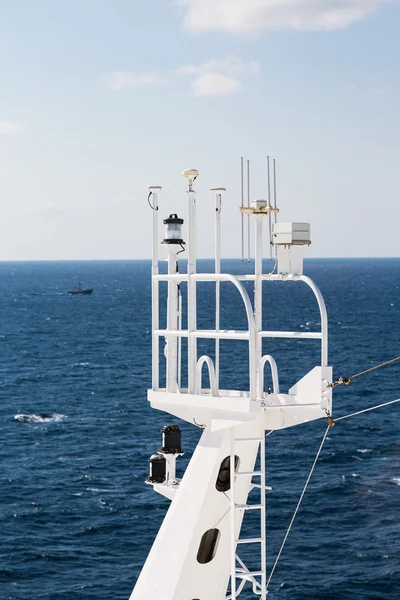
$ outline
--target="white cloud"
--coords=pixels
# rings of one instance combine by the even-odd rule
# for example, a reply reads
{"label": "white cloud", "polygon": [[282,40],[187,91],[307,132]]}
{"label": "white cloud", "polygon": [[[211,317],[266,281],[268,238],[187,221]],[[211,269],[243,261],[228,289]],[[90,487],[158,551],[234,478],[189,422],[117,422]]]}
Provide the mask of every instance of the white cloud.
{"label": "white cloud", "polygon": [[225,31],[233,33],[259,33],[268,30],[288,28],[298,30],[330,30],[343,29],[372,13],[391,0],[178,0],[179,4],[186,7],[184,22],[185,29],[195,32],[215,30]]}
{"label": "white cloud", "polygon": [[194,78],[192,85],[193,95],[199,97],[231,94],[242,90],[242,83],[238,76],[253,75],[259,73],[261,67],[261,63],[257,61],[251,61],[247,62],[235,56],[231,55],[223,59],[216,59],[197,65],[190,64],[182,66],[174,70],[174,74],[178,76],[186,76]]}
{"label": "white cloud", "polygon": [[196,78],[193,83],[192,88],[194,96],[199,97],[222,95],[228,95],[240,91],[242,87],[242,84],[239,80],[232,77],[217,73],[206,73]]}
{"label": "white cloud", "polygon": [[25,128],[22,124],[18,123],[14,123],[9,121],[0,121],[0,136],[8,136],[17,135],[23,132]]}
{"label": "white cloud", "polygon": [[108,88],[113,91],[121,91],[133,87],[144,85],[154,85],[166,83],[166,79],[154,73],[147,73],[139,74],[120,71],[121,72],[115,72],[105,77],[105,81]]}
{"label": "white cloud", "polygon": [[192,79],[192,89],[193,95],[198,97],[202,96],[223,95],[230,94],[241,90],[242,86],[241,79],[247,75],[254,75],[260,72],[261,66],[260,61],[245,61],[233,54],[222,59],[214,59],[197,65],[189,64],[181,66],[168,72],[167,77],[153,73],[138,74],[120,71],[111,74],[105,77],[107,88],[113,91],[120,91],[140,85],[152,85],[165,83],[173,77],[188,77]]}
{"label": "white cloud", "polygon": [[235,56],[228,56],[228,58],[212,60],[199,65],[184,65],[175,70],[175,73],[180,76],[196,75],[196,76],[207,73],[223,72],[232,75],[247,74],[245,73],[254,74],[259,72],[261,68],[261,63],[257,61],[246,62]]}

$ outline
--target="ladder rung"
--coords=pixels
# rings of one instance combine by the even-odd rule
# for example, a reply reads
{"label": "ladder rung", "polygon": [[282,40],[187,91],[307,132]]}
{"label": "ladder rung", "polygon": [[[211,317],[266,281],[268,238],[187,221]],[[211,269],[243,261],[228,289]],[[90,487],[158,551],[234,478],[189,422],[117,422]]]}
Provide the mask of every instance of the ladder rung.
{"label": "ladder rung", "polygon": [[263,488],[267,491],[271,491],[272,489],[272,487],[270,486],[263,486],[259,484],[251,483],[251,486],[254,488],[263,489]]}
{"label": "ladder rung", "polygon": [[240,573],[236,572],[236,577],[239,578],[245,579],[263,575],[264,573],[264,571],[261,571],[257,572],[252,572]]}
{"label": "ladder rung", "polygon": [[243,544],[258,543],[256,542],[260,543],[264,540],[261,538],[248,538],[244,539],[241,539],[235,540],[237,544]]}
{"label": "ladder rung", "polygon": [[262,472],[260,471],[255,471],[251,472],[237,472],[236,475],[239,476],[261,476],[262,474]]}
{"label": "ladder rung", "polygon": [[254,505],[241,504],[237,504],[236,503],[235,508],[245,510],[259,509],[263,508],[263,505],[259,504],[259,505],[254,504]]}

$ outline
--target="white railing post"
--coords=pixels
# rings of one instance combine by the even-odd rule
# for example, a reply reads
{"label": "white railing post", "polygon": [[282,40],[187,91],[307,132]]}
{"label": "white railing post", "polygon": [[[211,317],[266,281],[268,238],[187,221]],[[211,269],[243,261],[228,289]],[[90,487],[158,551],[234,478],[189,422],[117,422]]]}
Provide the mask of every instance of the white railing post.
{"label": "white railing post", "polygon": [[321,344],[321,366],[324,367],[328,366],[328,319],[326,305],[323,297],[321,292],[318,287],[309,277],[302,275],[303,276],[298,276],[298,280],[302,281],[308,285],[312,290],[317,300],[320,312],[321,324],[321,333],[322,337]]}
{"label": "white railing post", "polygon": [[[171,335],[167,335],[167,341],[166,356],[167,360],[166,377],[166,385],[167,391],[173,393],[177,391],[178,383],[178,340],[176,336]],[[173,332],[178,330],[178,315],[179,311],[178,302],[178,284],[172,280],[168,280],[168,286],[167,309],[167,330]],[[177,260],[178,245],[174,244],[168,244],[168,274],[174,274],[177,270],[176,266]]]}
{"label": "white railing post", "polygon": [[159,337],[154,333],[159,327],[159,282],[157,278],[159,274],[158,254],[159,240],[159,226],[158,203],[158,193],[162,188],[158,186],[151,186],[149,189],[149,200],[151,196],[151,207],[153,210],[153,229],[152,252],[152,387],[153,391],[159,390]]}
{"label": "white railing post", "polygon": [[188,264],[187,268],[188,276],[188,329],[189,333],[188,346],[188,391],[193,395],[195,387],[195,374],[197,359],[197,339],[189,334],[195,331],[197,326],[197,321],[196,282],[193,276],[196,272],[196,205],[195,192],[193,188],[193,183],[198,174],[196,170],[188,170],[183,172],[184,176],[188,177],[189,182],[188,193],[188,237],[187,241],[188,259]]}
{"label": "white railing post", "polygon": [[219,396],[217,384],[216,375],[212,359],[208,356],[204,355],[205,356],[200,357],[197,363],[196,368],[196,384],[195,393],[200,396],[202,388],[202,368],[204,363],[207,364],[209,377],[211,394],[214,398]]}
{"label": "white railing post", "polygon": [[266,355],[261,358],[259,363],[258,374],[258,397],[263,399],[264,387],[264,370],[266,362],[269,362],[271,369],[273,384],[273,390],[274,394],[279,394],[280,392],[278,372],[277,365],[275,359],[270,355]]}

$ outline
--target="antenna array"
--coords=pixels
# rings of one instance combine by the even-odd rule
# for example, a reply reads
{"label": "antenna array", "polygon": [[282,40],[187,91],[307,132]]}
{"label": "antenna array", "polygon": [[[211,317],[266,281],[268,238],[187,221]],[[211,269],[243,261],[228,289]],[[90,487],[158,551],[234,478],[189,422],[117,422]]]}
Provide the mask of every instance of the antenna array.
{"label": "antenna array", "polygon": [[250,249],[251,241],[250,216],[257,214],[263,215],[268,214],[269,218],[269,235],[270,255],[271,261],[273,257],[272,224],[272,215],[274,215],[274,223],[277,223],[277,215],[280,211],[277,207],[277,193],[276,160],[273,158],[273,206],[271,202],[271,179],[270,158],[268,155],[267,160],[267,191],[268,201],[265,206],[260,206],[259,201],[257,201],[255,206],[251,206],[250,179],[250,160],[247,160],[247,171],[246,175],[247,191],[247,206],[244,205],[244,160],[241,156],[241,204],[240,208],[241,216],[241,260],[245,261],[245,239],[244,216],[246,213],[247,217],[247,261],[250,262]]}

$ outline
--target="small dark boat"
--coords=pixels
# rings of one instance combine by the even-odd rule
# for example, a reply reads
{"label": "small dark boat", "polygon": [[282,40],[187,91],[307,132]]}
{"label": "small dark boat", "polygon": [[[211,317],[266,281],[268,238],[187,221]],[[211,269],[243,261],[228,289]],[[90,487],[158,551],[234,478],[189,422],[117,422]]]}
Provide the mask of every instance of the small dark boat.
{"label": "small dark boat", "polygon": [[78,285],[78,287],[69,291],[68,294],[73,295],[88,295],[92,294],[93,290],[92,288],[86,288],[82,286],[81,282],[79,282]]}

